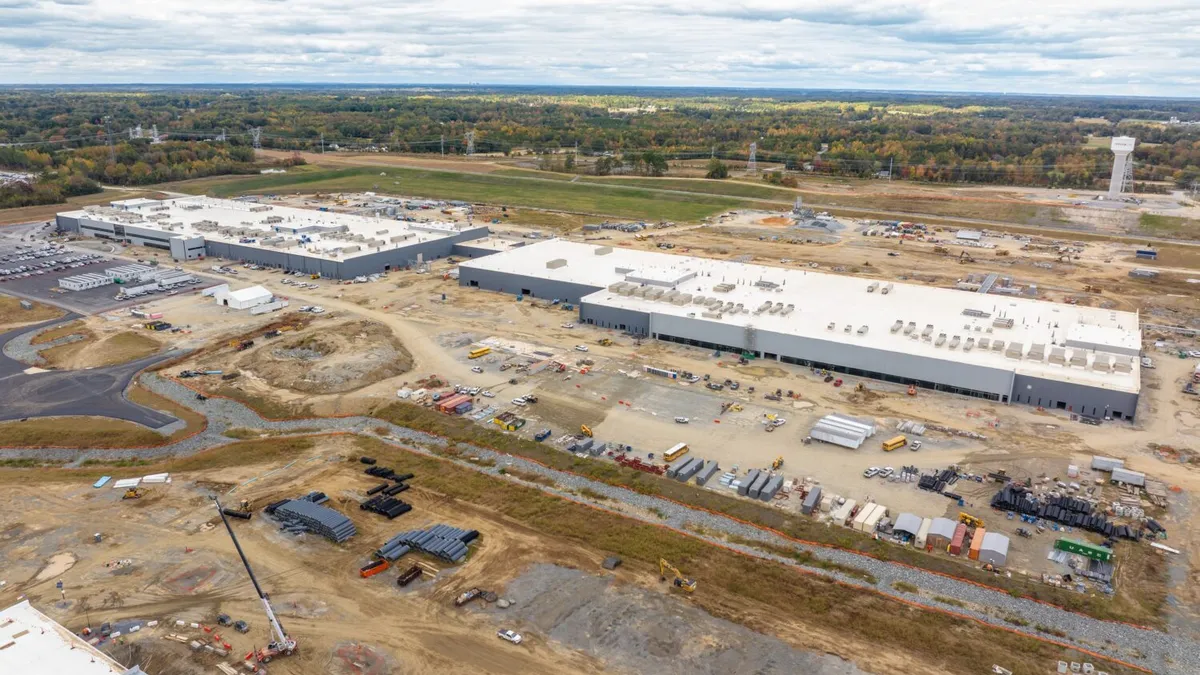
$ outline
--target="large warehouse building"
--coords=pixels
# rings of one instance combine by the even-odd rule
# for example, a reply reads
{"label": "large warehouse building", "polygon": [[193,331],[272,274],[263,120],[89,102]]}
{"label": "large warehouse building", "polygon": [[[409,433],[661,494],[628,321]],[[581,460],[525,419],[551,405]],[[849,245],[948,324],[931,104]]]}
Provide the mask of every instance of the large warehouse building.
{"label": "large warehouse building", "polygon": [[162,249],[178,261],[212,257],[241,261],[340,279],[411,266],[420,260],[429,261],[451,255],[456,244],[488,236],[488,227],[442,222],[417,223],[365,216],[204,197],[188,197],[168,200],[134,199],[57,214],[58,230]]}
{"label": "large warehouse building", "polygon": [[749,352],[759,357],[993,400],[1068,410],[1087,416],[1133,419],[1140,389],[1140,335],[1138,314],[797,270],[550,240],[467,261],[458,266],[461,286],[578,303],[582,322],[675,342],[731,352]]}

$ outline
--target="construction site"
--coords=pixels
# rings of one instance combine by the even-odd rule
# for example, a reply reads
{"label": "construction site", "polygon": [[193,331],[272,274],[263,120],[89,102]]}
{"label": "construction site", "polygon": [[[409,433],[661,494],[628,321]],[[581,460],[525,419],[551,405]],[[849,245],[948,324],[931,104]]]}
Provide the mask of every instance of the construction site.
{"label": "construction site", "polygon": [[[0,607],[24,600],[118,662],[150,673],[651,672],[971,673],[978,672],[1197,672],[1196,523],[1188,498],[1196,488],[1200,309],[1194,291],[1200,258],[1192,247],[952,229],[912,222],[820,218],[794,211],[737,211],[697,223],[585,228],[557,237],[510,219],[447,250],[349,276],[210,250],[203,260],[65,231],[64,246],[222,277],[229,289],[142,297],[88,316],[38,316],[6,325],[5,355],[31,367],[70,370],[160,357],[135,378],[155,399],[144,405],[181,423],[162,427],[160,441],[115,448],[50,436],[42,443],[6,441],[0,423],[5,508],[0,526]],[[306,197],[304,207],[352,211],[371,196]],[[220,300],[261,286],[262,312]],[[470,207],[438,215],[465,232]]]}

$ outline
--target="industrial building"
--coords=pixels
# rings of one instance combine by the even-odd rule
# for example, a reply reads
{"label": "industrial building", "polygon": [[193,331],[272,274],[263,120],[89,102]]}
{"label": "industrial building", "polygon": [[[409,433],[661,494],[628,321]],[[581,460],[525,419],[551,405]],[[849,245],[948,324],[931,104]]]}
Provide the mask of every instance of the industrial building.
{"label": "industrial building", "polygon": [[673,342],[1008,403],[1012,402],[1065,410],[1088,416],[1133,419],[1140,390],[1140,322],[1134,313],[822,273],[809,269],[790,269],[554,240],[547,240],[468,261],[459,266],[459,285],[578,304],[580,322]]}
{"label": "industrial building", "polygon": [[341,279],[398,269],[452,255],[456,244],[487,237],[488,227],[446,222],[415,223],[391,219],[204,197],[188,197],[164,200],[134,199],[57,214],[58,230],[167,250],[175,261],[216,257]]}
{"label": "industrial building", "polygon": [[126,668],[113,659],[30,605],[26,600],[0,611],[0,673],[18,675],[147,675],[137,666]]}

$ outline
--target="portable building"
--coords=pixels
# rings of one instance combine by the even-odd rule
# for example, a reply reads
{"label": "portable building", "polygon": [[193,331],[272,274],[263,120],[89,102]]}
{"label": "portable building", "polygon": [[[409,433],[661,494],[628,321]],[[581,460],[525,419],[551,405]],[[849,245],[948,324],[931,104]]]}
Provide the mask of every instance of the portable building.
{"label": "portable building", "polygon": [[219,304],[235,309],[249,309],[253,307],[271,302],[274,294],[260,285],[216,295],[215,298]]}
{"label": "portable building", "polygon": [[978,560],[983,543],[984,538],[987,533],[985,529],[981,527],[976,529],[971,540],[968,557],[973,560]]}
{"label": "portable building", "polygon": [[876,503],[866,503],[859,511],[853,520],[852,529],[859,531],[864,531],[864,524],[878,506]]}
{"label": "portable building", "polygon": [[713,460],[709,460],[705,464],[695,476],[696,484],[703,486],[719,471],[719,465],[717,461]]}
{"label": "portable building", "polygon": [[984,535],[981,547],[978,553],[978,560],[997,566],[1004,566],[1006,563],[1010,541],[1007,536],[994,532],[989,532]]}
{"label": "portable building", "polygon": [[931,527],[932,520],[925,517],[914,539],[913,543],[915,547],[922,549],[926,547],[929,532]]}
{"label": "portable building", "polygon": [[834,509],[831,514],[831,520],[835,523],[839,525],[845,526],[849,524],[850,516],[856,505],[856,500],[851,499],[847,499],[842,505]]}
{"label": "portable building", "polygon": [[769,501],[774,498],[782,486],[784,479],[782,475],[776,475],[768,480],[760,492],[759,498],[763,501]]}
{"label": "portable building", "polygon": [[694,457],[688,457],[680,460],[668,468],[665,476],[673,478],[677,477],[681,471],[689,466],[699,459]]}
{"label": "portable building", "polygon": [[953,555],[961,555],[967,532],[967,526],[959,522],[956,526],[948,547],[949,553]]}
{"label": "portable building", "polygon": [[922,525],[922,520],[920,517],[910,513],[901,513],[897,518],[892,531],[906,534],[910,537],[916,537]]}
{"label": "portable building", "polygon": [[1141,487],[1145,485],[1145,474],[1140,472],[1132,471],[1121,468],[1114,468],[1112,471],[1112,481]]}
{"label": "portable building", "polygon": [[815,486],[808,494],[805,498],[802,504],[802,513],[806,515],[811,515],[818,507],[821,502],[822,488],[819,486]]}
{"label": "portable building", "polygon": [[758,477],[750,486],[747,492],[747,496],[756,499],[760,498],[762,489],[763,489],[771,478],[770,474],[764,471],[760,473]]}
{"label": "portable building", "polygon": [[863,525],[863,531],[869,534],[874,533],[878,527],[880,522],[887,514],[887,508],[881,505],[877,505],[875,509],[871,513]]}
{"label": "portable building", "polygon": [[1091,468],[1094,470],[1106,471],[1110,472],[1116,469],[1125,467],[1123,460],[1113,458],[1098,456],[1092,456]]}
{"label": "portable building", "polygon": [[704,460],[697,458],[693,458],[693,460],[677,472],[676,479],[684,483],[690,479],[703,468]]}
{"label": "portable building", "polygon": [[926,543],[926,548],[944,550],[949,547],[955,535],[958,523],[948,518],[939,517],[933,519],[927,532]]}
{"label": "portable building", "polygon": [[750,487],[751,483],[757,480],[757,479],[762,472],[758,469],[754,469],[741,479],[738,489],[738,494],[741,496],[746,496]]}

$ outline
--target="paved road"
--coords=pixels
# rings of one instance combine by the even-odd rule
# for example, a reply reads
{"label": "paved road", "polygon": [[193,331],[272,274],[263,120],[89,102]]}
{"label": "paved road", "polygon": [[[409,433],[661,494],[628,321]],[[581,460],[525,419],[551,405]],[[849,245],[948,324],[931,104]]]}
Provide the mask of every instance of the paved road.
{"label": "paved road", "polygon": [[3,346],[18,336],[79,318],[75,313],[66,317],[16,329],[0,334],[0,421],[37,417],[66,416],[100,416],[130,421],[156,430],[178,421],[174,417],[133,403],[125,398],[125,391],[137,373],[152,365],[180,354],[178,350],[154,355],[133,362],[108,367],[83,370],[53,370],[37,373],[26,373],[28,366],[3,354]]}

